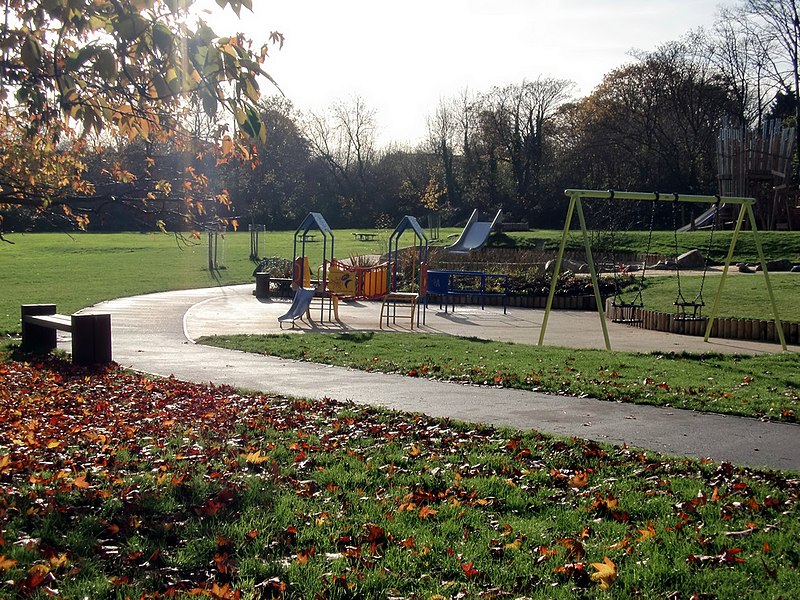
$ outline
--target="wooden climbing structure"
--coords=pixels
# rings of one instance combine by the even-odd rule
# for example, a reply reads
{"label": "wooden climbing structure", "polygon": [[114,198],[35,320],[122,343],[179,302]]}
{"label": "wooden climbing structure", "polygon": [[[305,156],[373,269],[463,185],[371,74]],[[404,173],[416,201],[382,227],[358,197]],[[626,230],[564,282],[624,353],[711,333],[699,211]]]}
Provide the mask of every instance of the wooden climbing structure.
{"label": "wooden climbing structure", "polygon": [[[749,131],[741,127],[723,127],[720,131],[717,142],[717,152],[719,192],[722,197],[751,197],[756,199],[754,211],[762,229],[785,229],[792,230],[800,228],[800,201],[796,192],[792,192],[788,187],[797,131],[794,127],[784,127],[779,119],[767,121],[758,131]],[[723,205],[718,216],[713,214],[707,216],[718,218],[732,220],[735,212],[732,207]],[[699,217],[696,221],[697,228],[704,226]]]}

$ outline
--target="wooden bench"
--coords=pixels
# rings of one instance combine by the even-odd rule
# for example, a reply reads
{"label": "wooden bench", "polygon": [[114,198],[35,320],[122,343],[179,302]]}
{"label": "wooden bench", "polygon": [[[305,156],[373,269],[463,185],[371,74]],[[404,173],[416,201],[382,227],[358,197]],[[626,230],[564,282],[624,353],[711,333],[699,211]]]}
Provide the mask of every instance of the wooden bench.
{"label": "wooden bench", "polygon": [[66,315],[56,314],[56,304],[33,304],[21,306],[22,337],[21,348],[24,352],[45,353],[52,351],[57,345],[57,330],[72,333],[72,360],[74,364],[83,365],[104,364],[112,362],[111,331],[111,314],[80,314]]}

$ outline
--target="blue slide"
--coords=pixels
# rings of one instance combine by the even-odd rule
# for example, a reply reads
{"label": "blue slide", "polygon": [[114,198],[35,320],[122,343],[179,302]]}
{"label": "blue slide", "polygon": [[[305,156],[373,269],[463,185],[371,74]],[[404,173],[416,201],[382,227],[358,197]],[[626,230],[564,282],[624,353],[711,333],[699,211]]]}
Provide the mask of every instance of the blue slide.
{"label": "blue slide", "polygon": [[445,247],[446,251],[454,253],[466,253],[472,250],[482,247],[488,239],[489,235],[502,221],[502,211],[498,210],[497,214],[491,222],[478,221],[478,211],[476,208],[472,214],[460,236],[453,245]]}
{"label": "blue slide", "polygon": [[289,310],[283,315],[279,316],[278,319],[281,329],[284,322],[290,322],[293,324],[296,319],[301,318],[308,311],[311,301],[314,297],[316,289],[310,288],[298,287]]}

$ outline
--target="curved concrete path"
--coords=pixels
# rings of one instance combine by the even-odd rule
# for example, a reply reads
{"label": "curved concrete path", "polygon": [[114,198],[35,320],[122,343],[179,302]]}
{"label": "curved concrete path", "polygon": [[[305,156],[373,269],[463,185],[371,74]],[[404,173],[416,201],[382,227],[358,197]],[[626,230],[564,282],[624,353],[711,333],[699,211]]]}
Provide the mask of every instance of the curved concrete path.
{"label": "curved concrete path", "polygon": [[[709,458],[748,466],[800,470],[800,426],[670,409],[617,403],[539,393],[437,382],[394,375],[376,374],[207,347],[192,342],[201,335],[232,333],[277,333],[277,316],[285,312],[289,301],[258,301],[252,294],[253,285],[160,293],[116,300],[97,305],[87,311],[112,313],[113,359],[125,368],[197,382],[223,384],[270,393],[308,397],[329,397],[462,420],[546,432],[644,448],[669,454]],[[512,309],[506,317],[498,308],[459,307],[454,314],[428,309],[424,330],[536,343],[543,311]],[[641,330],[620,325],[611,327],[614,348],[645,351],[694,350],[701,351],[759,353],[780,350],[774,345],[725,340],[703,343],[701,339]],[[566,346],[603,347],[597,314],[558,310],[551,315],[546,342]],[[304,324],[294,332],[377,330],[378,308],[373,302],[342,305],[342,324]]]}

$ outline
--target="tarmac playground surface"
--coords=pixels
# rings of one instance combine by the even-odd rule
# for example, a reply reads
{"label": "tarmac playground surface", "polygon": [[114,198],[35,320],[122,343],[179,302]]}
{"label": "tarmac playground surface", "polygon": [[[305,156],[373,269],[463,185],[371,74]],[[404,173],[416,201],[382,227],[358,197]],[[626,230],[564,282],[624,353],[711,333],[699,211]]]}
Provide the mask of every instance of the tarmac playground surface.
{"label": "tarmac playground surface", "polygon": [[[101,303],[86,311],[112,313],[112,339],[114,360],[125,368],[202,383],[224,384],[271,394],[305,397],[327,397],[431,415],[633,446],[669,454],[705,458],[756,467],[800,470],[800,425],[763,422],[759,420],[526,391],[457,384],[385,374],[367,373],[343,368],[214,348],[193,343],[201,336],[242,333],[255,334],[379,331],[380,302],[359,301],[339,304],[340,322],[321,320],[320,307],[312,307],[312,321],[298,321],[293,329],[288,323],[281,330],[277,318],[289,309],[290,299],[255,299],[252,284],[151,294]],[[501,307],[458,306],[446,312],[435,303],[425,311],[425,323],[413,331],[537,344],[545,311],[537,309],[509,308],[505,316]],[[709,352],[753,354],[781,352],[779,344],[696,337],[657,332],[607,322],[613,350],[648,352]],[[550,315],[544,344],[577,348],[605,348],[598,312],[594,311],[553,310]],[[410,331],[409,319],[398,320],[383,331]],[[789,351],[800,352],[799,346],[790,346]]]}

